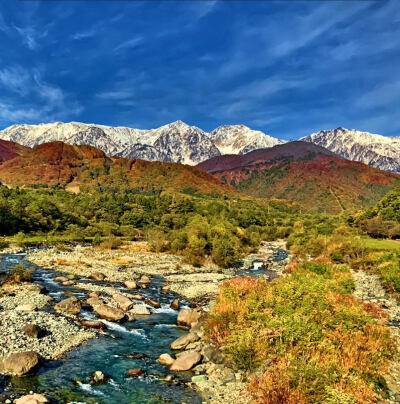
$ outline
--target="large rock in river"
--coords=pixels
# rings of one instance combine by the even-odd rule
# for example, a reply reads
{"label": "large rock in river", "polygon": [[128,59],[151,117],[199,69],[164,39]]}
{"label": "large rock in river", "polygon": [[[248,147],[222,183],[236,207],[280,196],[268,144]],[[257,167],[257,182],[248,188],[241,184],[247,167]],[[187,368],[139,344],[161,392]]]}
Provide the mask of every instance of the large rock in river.
{"label": "large rock in river", "polygon": [[183,349],[188,345],[199,340],[199,336],[196,334],[191,332],[187,334],[180,337],[174,341],[170,344],[171,349],[175,350],[179,350]]}
{"label": "large rock in river", "polygon": [[131,281],[127,280],[129,281],[125,281],[125,287],[129,289],[137,289],[137,285],[135,281]]}
{"label": "large rock in river", "polygon": [[200,353],[196,351],[188,351],[186,352],[185,352],[176,359],[170,367],[171,372],[172,371],[186,371],[191,369],[201,361],[202,357]]}
{"label": "large rock in river", "polygon": [[102,318],[110,321],[114,321],[118,322],[123,320],[125,318],[125,314],[122,310],[103,304],[101,305],[97,305],[93,307],[94,311]]}
{"label": "large rock in river", "polygon": [[134,314],[135,315],[150,315],[151,313],[147,307],[143,305],[139,304],[135,304],[131,310],[130,309],[130,313]]}
{"label": "large rock in river", "polygon": [[49,401],[44,395],[35,393],[33,394],[31,394],[24,396],[21,397],[15,401],[15,404],[42,404],[49,403]]}
{"label": "large rock in river", "polygon": [[113,300],[117,302],[119,307],[124,311],[126,311],[130,310],[133,306],[133,302],[127,297],[121,294],[115,294],[111,297],[113,297]]}
{"label": "large rock in river", "polygon": [[185,326],[190,328],[194,323],[198,322],[198,321],[200,317],[200,313],[198,310],[194,309],[195,310],[187,309],[183,309],[179,311],[177,320],[177,324],[180,325]]}
{"label": "large rock in river", "polygon": [[81,303],[79,299],[73,296],[73,297],[68,298],[61,301],[54,306],[54,310],[60,312],[65,312],[67,313],[76,315],[77,313],[78,315],[81,310]]}
{"label": "large rock in river", "polygon": [[3,365],[5,373],[17,376],[21,376],[33,373],[39,365],[41,358],[39,354],[35,352],[31,351],[23,352],[15,353],[11,354],[4,360]]}

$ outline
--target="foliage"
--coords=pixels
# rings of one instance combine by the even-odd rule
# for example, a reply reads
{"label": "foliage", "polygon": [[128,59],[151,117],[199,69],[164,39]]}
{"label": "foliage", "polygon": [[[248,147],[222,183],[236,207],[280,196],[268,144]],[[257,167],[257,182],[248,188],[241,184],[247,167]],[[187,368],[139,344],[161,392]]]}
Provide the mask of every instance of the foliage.
{"label": "foliage", "polygon": [[383,324],[386,317],[380,309],[367,306],[355,299],[351,293],[354,289],[354,282],[347,266],[330,264],[326,262],[309,262],[292,267],[287,276],[270,282],[248,278],[231,280],[222,286],[216,304],[212,309],[207,322],[207,334],[217,345],[222,346],[239,368],[250,372],[262,365],[262,373],[252,377],[249,388],[256,402],[270,404],[279,402],[292,403],[325,402],[375,402],[378,395],[384,396],[387,392],[375,382],[382,379],[390,361],[396,354],[396,345],[388,329]]}
{"label": "foliage", "polygon": [[33,270],[32,268],[27,268],[22,264],[20,264],[15,267],[11,269],[8,276],[8,280],[15,283],[26,282],[32,282]]}

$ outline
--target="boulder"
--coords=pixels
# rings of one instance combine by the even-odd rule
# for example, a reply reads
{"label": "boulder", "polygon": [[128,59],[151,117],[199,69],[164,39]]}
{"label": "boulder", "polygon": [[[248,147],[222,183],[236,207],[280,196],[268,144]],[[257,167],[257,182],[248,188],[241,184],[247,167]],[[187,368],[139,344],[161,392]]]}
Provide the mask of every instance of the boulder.
{"label": "boulder", "polygon": [[150,315],[151,313],[148,308],[143,305],[139,304],[135,304],[130,311],[131,314],[138,315]]}
{"label": "boulder", "polygon": [[55,277],[52,279],[56,282],[62,283],[68,281],[68,278],[67,277],[59,276],[60,277]]}
{"label": "boulder", "polygon": [[16,311],[27,312],[31,312],[36,310],[37,308],[38,307],[34,304],[22,304],[24,305],[20,305],[15,308]]}
{"label": "boulder", "polygon": [[200,317],[200,313],[198,310],[194,309],[193,310],[189,309],[183,309],[179,311],[177,320],[177,324],[180,325],[185,326],[191,328],[192,324],[198,322],[198,321]]}
{"label": "boulder", "polygon": [[180,337],[174,341],[170,344],[171,349],[175,350],[179,350],[183,349],[188,345],[198,340],[199,340],[199,336],[196,334],[191,332],[187,334]]}
{"label": "boulder", "polygon": [[45,330],[44,330],[35,324],[27,324],[22,328],[22,332],[29,337],[34,338],[40,338],[44,336],[45,334]]}
{"label": "boulder", "polygon": [[159,302],[149,299],[145,299],[145,303],[150,306],[154,308],[161,308],[161,304]]}
{"label": "boulder", "polygon": [[101,305],[104,304],[104,301],[101,299],[97,297],[91,297],[86,300],[86,302],[87,304],[93,307],[97,305]]}
{"label": "boulder", "polygon": [[103,384],[107,382],[109,378],[109,377],[105,375],[102,371],[97,371],[93,373],[90,380],[90,384],[95,385]]}
{"label": "boulder", "polygon": [[42,404],[51,402],[43,395],[41,394],[33,393],[35,394],[31,394],[24,396],[21,397],[15,401],[15,404]]}
{"label": "boulder", "polygon": [[39,365],[41,358],[39,354],[32,351],[24,352],[15,353],[11,354],[4,360],[3,365],[5,373],[17,376],[21,376],[33,373]]}
{"label": "boulder", "polygon": [[133,302],[127,297],[121,294],[115,294],[111,297],[113,297],[113,300],[117,302],[119,307],[124,311],[127,311],[131,309],[133,305]]}
{"label": "boulder", "polygon": [[77,314],[81,311],[81,303],[79,299],[74,296],[69,298],[68,298],[61,301],[54,306],[54,310],[58,312],[65,312],[67,313],[76,315]]}
{"label": "boulder", "polygon": [[159,356],[161,357],[158,358],[158,362],[162,364],[162,365],[171,366],[175,360],[167,353],[165,353]]}
{"label": "boulder", "polygon": [[96,305],[93,307],[95,312],[102,318],[107,320],[112,321],[118,322],[123,320],[125,318],[125,314],[122,310],[103,304],[99,305]]}
{"label": "boulder", "polygon": [[151,283],[151,279],[147,276],[146,275],[142,275],[138,282],[139,283],[146,284]]}
{"label": "boulder", "polygon": [[124,284],[127,289],[137,289],[137,285],[135,281],[126,281]]}
{"label": "boulder", "polygon": [[175,360],[170,367],[171,372],[172,371],[186,371],[191,369],[201,361],[202,357],[200,353],[195,351],[186,351]]}
{"label": "boulder", "polygon": [[144,375],[144,371],[142,369],[138,368],[136,369],[129,369],[127,372],[127,376],[132,377],[138,377],[142,375]]}
{"label": "boulder", "polygon": [[94,320],[81,320],[81,324],[86,327],[88,328],[99,329],[103,329],[107,328],[105,324],[103,322]]}
{"label": "boulder", "polygon": [[132,299],[142,301],[145,299],[143,296],[139,295],[134,295],[133,294]]}
{"label": "boulder", "polygon": [[170,305],[170,308],[174,310],[179,310],[180,304],[179,300],[177,299],[176,299],[172,301]]}
{"label": "boulder", "polygon": [[89,276],[90,279],[97,281],[104,281],[104,280],[106,277],[103,273],[97,272],[94,273]]}

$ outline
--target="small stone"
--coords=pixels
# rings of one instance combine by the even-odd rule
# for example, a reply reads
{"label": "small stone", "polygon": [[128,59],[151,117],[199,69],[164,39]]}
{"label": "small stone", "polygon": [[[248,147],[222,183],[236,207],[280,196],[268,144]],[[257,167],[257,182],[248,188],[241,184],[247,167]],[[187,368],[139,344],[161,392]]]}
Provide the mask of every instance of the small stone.
{"label": "small stone", "polygon": [[127,289],[137,289],[137,285],[135,281],[125,281],[125,283],[124,284]]}
{"label": "small stone", "polygon": [[62,286],[69,287],[67,286],[72,286],[76,283],[72,280],[69,280],[62,282]]}
{"label": "small stone", "polygon": [[174,360],[168,353],[163,353],[165,354],[160,355],[159,359],[158,357],[158,362],[162,364],[163,365],[169,366],[173,364]]}
{"label": "small stone", "polygon": [[100,321],[90,320],[81,320],[81,324],[86,327],[88,328],[99,329],[105,329],[107,328],[105,324],[104,323]]}
{"label": "small stone", "polygon": [[127,372],[127,376],[132,377],[138,377],[144,375],[144,371],[142,369],[138,368],[136,369],[129,369]]}
{"label": "small stone", "polygon": [[88,298],[99,298],[100,294],[100,293],[96,291],[93,291],[88,294]]}
{"label": "small stone", "polygon": [[55,277],[52,279],[56,282],[61,283],[68,281],[68,278],[66,277],[61,276],[59,277]]}
{"label": "small stone", "polygon": [[34,338],[40,338],[44,336],[45,335],[45,331],[41,328],[35,324],[28,324],[22,328],[22,332],[29,337]]}
{"label": "small stone", "polygon": [[145,299],[143,296],[139,295],[134,295],[133,294],[132,299],[142,301]]}
{"label": "small stone", "polygon": [[96,272],[92,274],[88,277],[91,279],[97,281],[104,281],[105,277],[106,278],[104,274],[99,272]]}
{"label": "small stone", "polygon": [[151,283],[151,279],[148,276],[144,275],[139,279],[138,283],[144,283],[142,284],[146,283],[149,284],[147,283]]}
{"label": "small stone", "polygon": [[208,380],[207,376],[203,375],[194,375],[196,376],[192,376],[191,381],[194,383],[199,383],[208,381]]}
{"label": "small stone", "polygon": [[95,385],[93,384],[99,385],[97,384],[102,384],[106,383],[109,378],[109,377],[105,375],[102,371],[97,371],[93,373],[90,380],[90,384]]}
{"label": "small stone", "polygon": [[37,308],[38,307],[34,304],[23,304],[25,305],[20,305],[15,308],[16,311],[27,312],[31,312],[36,310]]}
{"label": "small stone", "polygon": [[142,353],[136,352],[131,352],[133,353],[125,354],[124,353],[123,357],[129,359],[143,360],[147,358],[147,355],[146,355]]}
{"label": "small stone", "polygon": [[179,300],[177,299],[176,299],[172,301],[170,305],[170,308],[174,310],[179,310],[180,304]]}

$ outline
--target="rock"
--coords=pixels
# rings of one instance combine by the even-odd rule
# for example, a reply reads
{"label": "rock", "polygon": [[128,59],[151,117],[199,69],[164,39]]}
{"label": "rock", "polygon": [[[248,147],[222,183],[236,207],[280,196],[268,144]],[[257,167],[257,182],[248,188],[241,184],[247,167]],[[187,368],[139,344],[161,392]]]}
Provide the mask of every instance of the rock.
{"label": "rock", "polygon": [[128,312],[126,315],[127,316],[127,320],[125,321],[132,322],[136,321],[135,315],[131,313]]}
{"label": "rock", "polygon": [[125,318],[125,314],[122,310],[103,304],[99,305],[96,305],[93,307],[95,312],[102,318],[103,318],[110,321],[114,321],[118,322],[123,320]]}
{"label": "rock", "polygon": [[222,364],[226,362],[226,360],[221,351],[216,347],[212,345],[207,345],[203,347],[202,352],[203,356],[206,361],[211,362],[217,364]]}
{"label": "rock", "polygon": [[170,308],[174,310],[179,310],[180,304],[179,300],[177,299],[176,299],[172,301],[170,305]]}
{"label": "rock", "polygon": [[147,276],[146,275],[142,275],[138,282],[139,283],[146,284],[151,283],[151,279]]}
{"label": "rock", "polygon": [[135,281],[125,281],[125,283],[124,284],[127,289],[137,289],[137,285]]}
{"label": "rock", "polygon": [[15,404],[40,404],[49,403],[49,401],[44,395],[35,393],[33,394],[31,394],[24,396],[21,397],[15,401]]}
{"label": "rock", "polygon": [[37,308],[38,307],[34,304],[23,304],[25,305],[20,305],[15,308],[16,311],[29,312],[35,311]]}
{"label": "rock", "polygon": [[159,356],[161,357],[158,358],[158,362],[164,365],[169,366],[173,364],[174,360],[168,353],[165,353]]}
{"label": "rock", "polygon": [[101,305],[104,304],[104,301],[101,299],[97,297],[90,297],[90,298],[86,300],[86,303],[91,306],[93,307],[97,305]]}
{"label": "rock", "polygon": [[97,281],[104,281],[104,280],[106,277],[103,273],[97,272],[94,273],[89,276],[90,279]]}
{"label": "rock", "polygon": [[143,354],[144,353],[133,352],[132,353],[126,354],[123,355],[124,358],[130,359],[143,360],[147,358],[147,355]]}
{"label": "rock", "polygon": [[199,340],[199,338],[197,334],[191,332],[187,334],[180,337],[174,341],[170,344],[171,349],[176,350],[184,349],[187,345],[198,340]]}
{"label": "rock", "polygon": [[95,385],[93,384],[97,385],[106,383],[108,381],[109,377],[105,375],[102,371],[97,371],[93,373],[90,380],[90,384]]}
{"label": "rock", "polygon": [[146,284],[142,284],[141,287],[143,289],[147,289],[147,288]]}
{"label": "rock", "polygon": [[17,376],[21,376],[32,373],[35,371],[39,364],[41,359],[40,355],[38,353],[31,351],[26,352],[22,352],[10,354],[3,362],[4,370],[7,374],[9,374]]}
{"label": "rock", "polygon": [[27,324],[22,328],[22,332],[28,336],[28,337],[35,338],[40,338],[44,336],[45,334],[45,330],[44,330],[35,324]]}
{"label": "rock", "polygon": [[161,308],[161,304],[160,303],[150,299],[145,299],[145,303],[150,306],[156,308]]}
{"label": "rock", "polygon": [[142,301],[145,299],[143,296],[139,295],[134,295],[133,294],[132,299]]}
{"label": "rock", "polygon": [[200,312],[195,309],[194,310],[188,309],[183,309],[179,311],[177,320],[177,324],[179,325],[186,326],[190,328],[192,324],[198,322],[198,321],[200,317]]}
{"label": "rock", "polygon": [[198,321],[197,323],[193,323],[190,331],[196,333],[201,339],[204,335],[204,331],[203,328],[200,324]]}
{"label": "rock", "polygon": [[196,365],[201,361],[202,357],[200,353],[195,351],[186,351],[176,359],[170,367],[171,372],[172,371],[185,371],[189,370]]}
{"label": "rock", "polygon": [[133,306],[133,302],[127,297],[121,294],[115,294],[111,297],[113,297],[113,300],[117,302],[119,307],[124,311],[126,311],[130,310]]}
{"label": "rock", "polygon": [[103,329],[107,328],[105,324],[104,323],[100,321],[90,320],[81,320],[81,324],[86,327],[88,328],[99,329]]}
{"label": "rock", "polygon": [[62,286],[65,286],[66,287],[74,285],[76,283],[72,280],[69,280],[62,282]]}
{"label": "rock", "polygon": [[56,282],[62,283],[68,281],[68,278],[66,277],[61,276],[59,277],[55,277],[52,279]]}
{"label": "rock", "polygon": [[69,280],[75,280],[77,278],[75,274],[68,274],[67,277]]}
{"label": "rock", "polygon": [[197,383],[206,382],[208,381],[208,379],[206,375],[194,375],[196,376],[192,376],[191,380],[193,383]]}
{"label": "rock", "polygon": [[74,296],[69,298],[68,298],[61,301],[54,306],[54,310],[58,312],[65,312],[67,313],[76,315],[77,314],[81,311],[81,303],[79,299]]}
{"label": "rock", "polygon": [[136,369],[129,369],[127,372],[127,376],[132,377],[138,377],[142,375],[144,375],[144,371],[142,369],[138,368]]}
{"label": "rock", "polygon": [[100,293],[96,291],[93,291],[88,294],[88,298],[99,298],[100,294]]}
{"label": "rock", "polygon": [[150,315],[151,313],[148,308],[147,308],[143,305],[139,304],[135,304],[129,312],[135,315]]}

